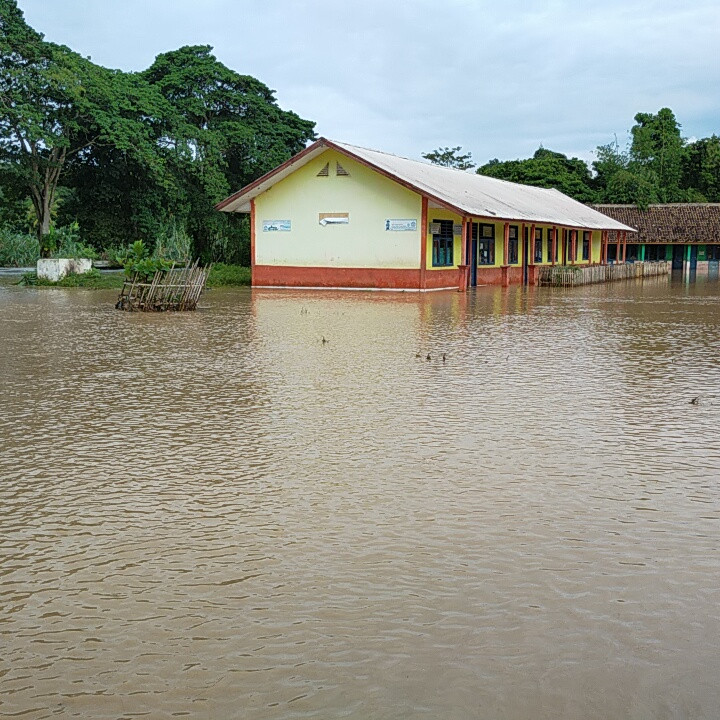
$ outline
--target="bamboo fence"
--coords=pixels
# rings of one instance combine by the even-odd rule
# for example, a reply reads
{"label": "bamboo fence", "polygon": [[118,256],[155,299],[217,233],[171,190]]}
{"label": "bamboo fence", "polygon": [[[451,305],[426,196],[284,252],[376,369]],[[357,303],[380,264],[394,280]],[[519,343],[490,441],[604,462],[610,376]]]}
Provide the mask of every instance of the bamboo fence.
{"label": "bamboo fence", "polygon": [[115,308],[130,311],[144,311],[151,312],[195,310],[200,296],[205,287],[212,265],[202,268],[197,260],[193,264],[176,269],[174,265],[170,269],[156,271],[152,278],[148,281],[142,276],[136,273],[132,278],[125,281]]}
{"label": "bamboo fence", "polygon": [[657,262],[639,262],[623,264],[583,266],[544,266],[539,269],[538,285],[544,286],[567,287],[616,281],[620,280],[653,277],[668,275],[670,270],[670,263],[665,261]]}

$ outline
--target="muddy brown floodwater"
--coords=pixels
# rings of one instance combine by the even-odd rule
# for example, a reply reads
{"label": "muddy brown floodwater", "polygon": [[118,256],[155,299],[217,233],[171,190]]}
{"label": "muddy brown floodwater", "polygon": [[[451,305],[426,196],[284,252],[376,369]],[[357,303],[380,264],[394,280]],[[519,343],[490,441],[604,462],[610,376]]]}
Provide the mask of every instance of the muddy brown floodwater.
{"label": "muddy brown floodwater", "polygon": [[665,279],[568,290],[479,288],[469,293],[406,294],[350,292],[212,291],[195,314],[131,314],[114,311],[115,293],[0,287],[0,717],[43,718],[385,718],[501,719],[716,718],[720,707],[720,285],[710,282],[689,285]]}

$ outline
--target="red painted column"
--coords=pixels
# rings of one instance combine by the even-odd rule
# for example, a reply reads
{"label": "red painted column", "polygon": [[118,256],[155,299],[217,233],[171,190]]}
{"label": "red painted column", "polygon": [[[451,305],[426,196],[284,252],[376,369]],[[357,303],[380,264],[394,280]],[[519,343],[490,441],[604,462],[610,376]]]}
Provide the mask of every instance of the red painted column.
{"label": "red painted column", "polygon": [[420,289],[426,289],[427,251],[428,221],[428,201],[427,197],[422,197],[421,206],[421,227],[420,238],[421,242],[420,253],[420,280],[419,278]]}
{"label": "red painted column", "polygon": [[621,234],[619,230],[615,230],[616,236],[616,264],[620,263],[620,256],[621,258],[620,249],[620,244]]}
{"label": "red painted column", "polygon": [[506,222],[504,226],[503,260],[502,265],[502,286],[507,287],[509,283],[508,261],[509,253],[509,233],[510,223]]}
{"label": "red painted column", "polygon": [[256,217],[255,200],[253,197],[250,202],[250,206],[251,210],[250,215],[250,222],[251,226],[250,230],[251,252],[251,285],[253,285],[253,276],[255,275],[256,255]]}
{"label": "red painted column", "polygon": [[463,216],[462,221],[461,239],[462,237],[461,248],[461,261],[458,268],[459,272],[458,281],[458,290],[461,292],[466,292],[469,277],[468,272],[469,267],[467,263],[469,234],[470,225],[467,218]]}
{"label": "red painted column", "polygon": [[578,230],[570,230],[571,248],[571,264],[575,264],[577,256],[577,240]]}

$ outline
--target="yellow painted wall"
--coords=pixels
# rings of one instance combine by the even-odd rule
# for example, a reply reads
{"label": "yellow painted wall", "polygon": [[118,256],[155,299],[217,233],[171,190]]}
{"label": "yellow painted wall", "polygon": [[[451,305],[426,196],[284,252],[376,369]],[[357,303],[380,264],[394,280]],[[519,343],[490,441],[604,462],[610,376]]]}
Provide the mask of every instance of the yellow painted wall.
{"label": "yellow painted wall", "polygon": [[[478,265],[479,268],[500,267],[503,263],[504,233],[504,222],[488,218],[472,218],[472,222],[476,223],[493,225],[495,229],[495,263],[491,265]],[[599,263],[601,255],[601,231],[591,231],[590,260],[582,260],[582,230],[579,230],[577,240],[577,256],[576,265],[586,265],[591,262]],[[532,234],[530,234],[529,253],[529,264],[544,265],[551,265],[547,240],[547,231],[554,226],[545,224],[537,224],[536,228],[542,229],[542,263],[533,263],[534,247]],[[449,211],[429,208],[428,213],[428,224],[434,220],[448,219],[459,225],[462,221],[462,217]],[[508,223],[518,227],[519,246],[518,251],[518,262],[511,267],[523,266],[523,236],[522,221]],[[426,237],[427,249],[427,269],[431,270],[444,269],[440,267],[432,267],[432,234],[428,233]],[[563,240],[562,227],[557,227],[557,264],[561,263],[563,257],[562,244]],[[456,236],[454,246],[454,254],[455,268],[460,263],[461,255],[461,239]],[[526,223],[529,234],[531,229],[531,223]]]}
{"label": "yellow painted wall", "polygon": [[[421,215],[422,205],[420,196],[372,170],[333,150],[328,150],[255,198],[255,260],[259,265],[321,267],[420,268]],[[384,228],[387,219],[417,219],[417,231],[389,231]],[[319,213],[349,213],[349,223],[345,225],[319,225]],[[290,232],[263,231],[263,220],[291,220]],[[336,165],[338,161],[350,176],[336,176]],[[329,175],[324,178],[316,175],[329,162]]]}

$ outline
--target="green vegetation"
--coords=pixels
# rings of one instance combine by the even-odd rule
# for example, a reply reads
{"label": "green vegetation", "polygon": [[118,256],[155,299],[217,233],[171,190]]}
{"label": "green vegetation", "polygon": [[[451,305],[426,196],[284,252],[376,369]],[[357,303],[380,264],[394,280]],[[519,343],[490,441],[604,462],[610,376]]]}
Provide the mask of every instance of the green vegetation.
{"label": "green vegetation", "polygon": [[238,286],[248,286],[251,282],[251,271],[250,267],[217,263],[212,268],[208,280],[208,287]]}
{"label": "green vegetation", "polygon": [[57,282],[53,282],[38,278],[34,272],[24,274],[18,284],[26,286],[43,287],[81,288],[92,289],[118,289],[122,287],[125,278],[122,272],[102,273],[95,269],[87,273],[79,275],[73,274],[69,275]]}
{"label": "green vegetation", "polygon": [[[69,275],[58,282],[54,282],[38,279],[36,272],[25,273],[17,284],[24,286],[43,287],[79,288],[92,289],[120,289],[128,276],[122,271],[102,273],[94,269],[84,275]],[[208,288],[249,286],[251,279],[251,271],[249,267],[216,263],[212,268],[207,282]]]}
{"label": "green vegetation", "polygon": [[176,261],[198,256],[202,262],[249,263],[249,224],[246,218],[215,212],[214,204],[302,149],[314,136],[314,123],[279,107],[272,90],[255,78],[235,72],[216,60],[209,46],[184,47],[158,56],[147,70],[134,74],[103,68],[66,47],[49,42],[27,25],[15,0],[0,0],[0,201],[4,234],[0,254],[3,261],[15,265],[27,263],[36,252],[26,235],[35,233],[38,255],[57,255],[67,228],[74,228],[76,242],[101,254],[143,239],[152,255]]}
{"label": "green vegetation", "polygon": [[[643,208],[652,203],[687,202],[720,202],[720,138],[716,135],[691,142],[681,137],[681,127],[670,108],[663,108],[656,113],[637,113],[631,132],[631,141],[627,149],[621,149],[616,141],[595,148],[596,159],[590,167],[582,160],[540,147],[531,158],[506,161],[494,159],[475,170],[479,174],[520,183],[556,189],[582,202],[636,204]],[[460,155],[460,147],[439,149],[423,156],[437,164],[466,169],[473,166],[468,162],[470,154]]]}
{"label": "green vegetation", "polygon": [[472,161],[472,153],[461,154],[461,146],[456,146],[451,148],[449,147],[439,148],[431,152],[422,154],[423,157],[434,164],[463,170],[467,170],[476,166]]}

